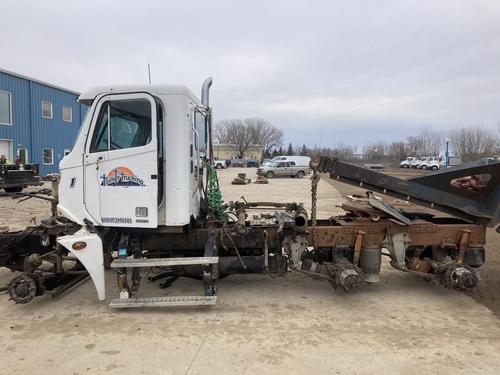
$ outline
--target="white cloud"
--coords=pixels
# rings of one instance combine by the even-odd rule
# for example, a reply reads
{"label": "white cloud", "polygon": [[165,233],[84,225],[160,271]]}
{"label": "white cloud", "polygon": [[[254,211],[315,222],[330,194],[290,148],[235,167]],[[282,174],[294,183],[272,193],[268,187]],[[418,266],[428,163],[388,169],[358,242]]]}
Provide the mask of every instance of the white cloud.
{"label": "white cloud", "polygon": [[314,142],[340,142],[361,143],[375,139],[403,138],[423,124],[443,128],[480,123],[493,127],[500,121],[500,3],[496,0],[486,1],[450,0],[427,2],[414,0],[300,1],[140,1],[127,0],[71,2],[60,0],[32,1],[2,0],[2,28],[10,31],[0,39],[0,66],[80,91],[97,84],[147,82],[146,63],[151,62],[154,83],[183,83],[197,93],[206,75],[215,76],[212,99],[216,118],[258,116],[266,117],[282,128],[293,143]]}

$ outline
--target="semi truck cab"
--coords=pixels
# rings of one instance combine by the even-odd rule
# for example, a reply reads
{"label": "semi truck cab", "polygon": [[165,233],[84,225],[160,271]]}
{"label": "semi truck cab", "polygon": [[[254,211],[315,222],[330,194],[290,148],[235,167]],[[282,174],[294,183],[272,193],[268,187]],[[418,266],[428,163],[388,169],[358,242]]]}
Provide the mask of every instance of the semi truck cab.
{"label": "semi truck cab", "polygon": [[[147,228],[155,228],[159,226],[182,227],[199,215],[200,204],[201,162],[209,153],[209,128],[210,108],[204,104],[186,87],[170,85],[128,86],[96,87],[81,95],[78,100],[91,106],[83,122],[75,144],[70,153],[60,163],[61,180],[58,210],[59,214],[81,225],[87,221],[96,226]],[[211,79],[207,79],[204,85],[207,97]]]}

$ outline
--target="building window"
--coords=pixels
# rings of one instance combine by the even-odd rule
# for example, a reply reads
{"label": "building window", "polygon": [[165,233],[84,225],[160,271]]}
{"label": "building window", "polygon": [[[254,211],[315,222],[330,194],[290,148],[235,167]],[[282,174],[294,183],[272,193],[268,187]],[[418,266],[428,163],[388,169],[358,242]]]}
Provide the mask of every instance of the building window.
{"label": "building window", "polygon": [[46,101],[42,101],[42,117],[51,119],[53,118],[52,103],[53,102]]}
{"label": "building window", "polygon": [[44,148],[43,151],[43,164],[46,165],[52,165],[53,163],[53,149],[49,148]]}
{"label": "building window", "polygon": [[0,124],[7,125],[12,125],[12,108],[11,93],[9,92],[4,91],[0,91]]}
{"label": "building window", "polygon": [[72,122],[72,108],[67,106],[63,106],[63,121],[66,122]]}

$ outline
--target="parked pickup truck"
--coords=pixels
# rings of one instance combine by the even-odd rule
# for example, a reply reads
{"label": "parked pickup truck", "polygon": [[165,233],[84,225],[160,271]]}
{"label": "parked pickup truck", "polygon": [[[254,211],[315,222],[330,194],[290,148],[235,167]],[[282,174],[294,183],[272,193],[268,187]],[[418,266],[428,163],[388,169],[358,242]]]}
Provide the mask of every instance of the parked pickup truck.
{"label": "parked pickup truck", "polygon": [[226,160],[215,160],[214,159],[213,164],[216,169],[220,169],[227,168],[227,164]]}
{"label": "parked pickup truck", "polygon": [[21,192],[26,187],[32,185],[42,185],[39,175],[39,164],[27,164],[23,166],[11,165],[0,165],[0,189],[4,189],[5,192],[12,193]]}
{"label": "parked pickup truck", "polygon": [[262,167],[257,169],[257,174],[265,176],[268,178],[279,177],[283,176],[303,178],[307,174],[311,172],[308,166],[297,166],[294,161],[279,161]]}

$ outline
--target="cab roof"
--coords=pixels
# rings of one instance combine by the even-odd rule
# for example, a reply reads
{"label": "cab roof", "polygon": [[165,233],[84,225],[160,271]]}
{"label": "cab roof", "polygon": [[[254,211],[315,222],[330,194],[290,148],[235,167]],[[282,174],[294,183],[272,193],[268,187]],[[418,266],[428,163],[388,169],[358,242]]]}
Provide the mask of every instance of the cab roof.
{"label": "cab roof", "polygon": [[96,86],[83,93],[79,96],[78,101],[83,103],[90,104],[98,95],[105,94],[131,93],[138,92],[145,92],[160,96],[165,95],[182,95],[187,96],[197,104],[197,105],[202,106],[202,104],[198,98],[193,94],[193,92],[186,87],[181,85],[110,85],[108,86]]}

